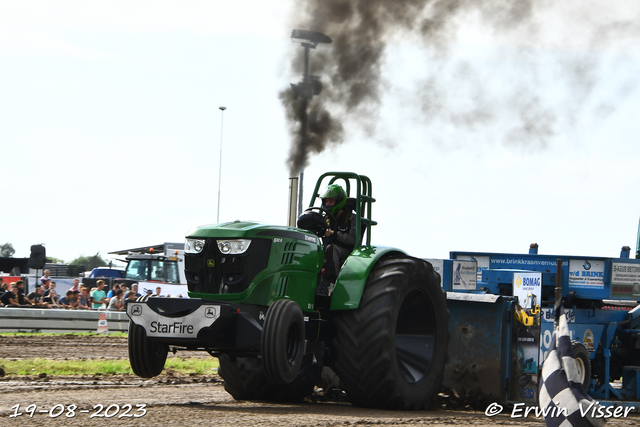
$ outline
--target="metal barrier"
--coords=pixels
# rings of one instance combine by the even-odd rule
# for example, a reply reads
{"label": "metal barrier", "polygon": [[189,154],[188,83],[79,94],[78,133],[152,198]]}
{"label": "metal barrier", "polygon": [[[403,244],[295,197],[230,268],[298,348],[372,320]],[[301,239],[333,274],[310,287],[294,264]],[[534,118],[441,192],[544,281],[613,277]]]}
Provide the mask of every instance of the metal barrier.
{"label": "metal barrier", "polygon": [[0,332],[97,332],[100,315],[105,313],[109,332],[127,332],[129,320],[125,312],[98,310],[76,310],[54,309],[10,308],[0,308]]}

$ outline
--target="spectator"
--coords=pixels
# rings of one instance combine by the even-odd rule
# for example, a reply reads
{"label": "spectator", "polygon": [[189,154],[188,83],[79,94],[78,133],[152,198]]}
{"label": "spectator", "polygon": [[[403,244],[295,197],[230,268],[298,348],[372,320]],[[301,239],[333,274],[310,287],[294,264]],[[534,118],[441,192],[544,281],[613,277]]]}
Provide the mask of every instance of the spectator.
{"label": "spectator", "polygon": [[72,294],[72,291],[68,290],[65,295],[58,300],[58,305],[62,308],[68,309],[69,307],[69,300]]}
{"label": "spectator", "polygon": [[132,284],[131,290],[134,292],[136,297],[138,297],[142,296],[138,291],[138,285],[139,284],[136,283]]}
{"label": "spectator", "polygon": [[33,302],[24,295],[24,281],[22,280],[17,280],[19,281],[15,282],[15,286],[16,294],[18,298],[18,302],[20,306],[29,306],[33,305]]}
{"label": "spectator", "polygon": [[76,278],[76,279],[73,280],[73,284],[70,290],[75,291],[80,291],[79,284],[80,286],[80,280]]}
{"label": "spectator", "polygon": [[95,309],[100,309],[105,307],[106,299],[106,294],[103,289],[105,285],[104,280],[99,280],[95,283],[97,284],[97,289],[93,291],[91,295],[93,299],[92,308]]}
{"label": "spectator", "polygon": [[51,309],[52,308],[60,308],[59,303],[58,305],[59,297],[56,292],[55,289],[50,289],[48,294],[43,298],[44,302],[48,303]]}
{"label": "spectator", "polygon": [[162,290],[161,287],[156,287],[155,292],[156,293],[151,296],[156,297],[163,297],[163,295],[161,293]]}
{"label": "spectator", "polygon": [[89,290],[88,294],[88,297],[90,305],[89,305],[92,309],[93,305],[93,299],[92,295],[95,290],[97,290],[97,287],[93,287]]}
{"label": "spectator", "polygon": [[41,285],[36,285],[35,291],[32,292],[26,297],[32,301],[35,307],[46,308],[50,308],[48,303],[44,302],[44,289]]}
{"label": "spectator", "polygon": [[[2,282],[0,286],[0,299],[3,294],[7,292],[9,288],[9,284],[5,282]],[[0,307],[6,306],[5,305],[4,303],[0,301]]]}
{"label": "spectator", "polygon": [[115,293],[113,297],[110,299],[109,304],[107,309],[109,310],[116,311],[120,311],[124,309],[123,293],[121,289],[118,289]]}
{"label": "spectator", "polygon": [[78,299],[78,309],[87,310],[91,309],[90,302],[90,298],[88,295],[88,291],[86,287],[82,286],[80,289],[80,291]]}
{"label": "spectator", "polygon": [[47,280],[49,279],[42,281],[41,284],[44,293],[47,294],[50,287],[51,280]]}
{"label": "spectator", "polygon": [[19,307],[20,305],[18,302],[17,292],[15,289],[15,283],[11,282],[9,290],[0,296],[0,302],[6,307]]}
{"label": "spectator", "polygon": [[125,305],[125,309],[128,303],[133,302],[137,299],[136,292],[132,290],[127,292],[126,297],[124,301]]}
{"label": "spectator", "polygon": [[79,295],[80,291],[78,290],[73,290],[72,293],[73,291],[72,299],[74,303],[74,309],[78,309],[79,303]]}
{"label": "spectator", "polygon": [[56,282],[50,281],[48,281],[48,286],[45,288],[44,297],[48,297],[51,290],[55,290],[56,286]]}
{"label": "spectator", "polygon": [[65,296],[61,298],[58,302],[58,303],[61,308],[70,309],[77,309],[78,303],[77,299],[74,295],[74,290],[73,292],[71,289],[66,292]]}
{"label": "spectator", "polygon": [[43,275],[40,280],[42,286],[43,285],[46,280],[51,280],[50,275],[50,270],[46,269],[45,269],[43,273]]}
{"label": "spectator", "polygon": [[115,295],[118,290],[120,290],[120,285],[116,283],[117,284],[114,284],[111,290],[110,289],[106,296],[108,301]]}

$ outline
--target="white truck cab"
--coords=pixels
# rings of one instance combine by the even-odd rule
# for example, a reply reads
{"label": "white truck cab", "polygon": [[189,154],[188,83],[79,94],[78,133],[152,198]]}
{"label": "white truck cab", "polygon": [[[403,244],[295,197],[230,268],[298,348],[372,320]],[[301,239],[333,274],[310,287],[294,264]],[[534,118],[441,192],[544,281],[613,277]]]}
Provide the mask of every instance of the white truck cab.
{"label": "white truck cab", "polygon": [[125,282],[138,283],[138,292],[144,295],[149,290],[156,296],[156,289],[160,288],[159,296],[187,297],[187,283],[184,271],[184,243],[163,243],[165,244],[111,252],[112,254],[125,255],[127,264],[124,277]]}

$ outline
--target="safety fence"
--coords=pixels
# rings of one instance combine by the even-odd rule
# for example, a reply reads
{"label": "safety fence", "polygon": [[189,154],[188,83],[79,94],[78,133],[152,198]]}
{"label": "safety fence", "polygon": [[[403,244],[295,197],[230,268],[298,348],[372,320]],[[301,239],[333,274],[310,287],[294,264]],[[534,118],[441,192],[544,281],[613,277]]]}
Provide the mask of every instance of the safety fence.
{"label": "safety fence", "polygon": [[97,332],[99,324],[103,327],[105,319],[109,332],[127,332],[129,320],[125,312],[98,310],[75,310],[20,308],[6,308],[0,308],[0,332]]}

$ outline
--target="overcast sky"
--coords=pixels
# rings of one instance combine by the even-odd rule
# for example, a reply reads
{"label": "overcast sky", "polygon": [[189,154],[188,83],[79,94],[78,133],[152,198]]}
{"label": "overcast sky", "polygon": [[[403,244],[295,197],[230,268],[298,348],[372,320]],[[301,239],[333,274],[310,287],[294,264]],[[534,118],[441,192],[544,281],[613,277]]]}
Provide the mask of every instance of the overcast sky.
{"label": "overcast sky", "polygon": [[[69,261],[76,257],[154,244],[179,241],[195,226],[216,223],[220,143],[222,138],[221,222],[239,219],[286,224],[289,171],[286,162],[292,140],[278,94],[301,77],[288,69],[291,55],[301,48],[289,39],[299,2],[271,1],[0,1],[0,152],[3,201],[0,216],[0,243],[12,242],[16,257],[28,257],[31,244],[45,243],[47,255]],[[382,89],[373,135],[358,123],[345,122],[345,142],[310,157],[305,173],[305,205],[318,175],[329,170],[353,171],[371,177],[375,197],[373,243],[400,248],[417,257],[446,258],[451,250],[526,252],[531,242],[538,242],[541,253],[618,256],[622,245],[635,246],[640,208],[640,3],[633,1],[553,2],[535,0],[531,16],[521,27],[505,29],[474,8],[456,15],[448,37],[438,49],[402,27],[390,34],[381,65]],[[333,46],[323,44],[312,56]]]}

